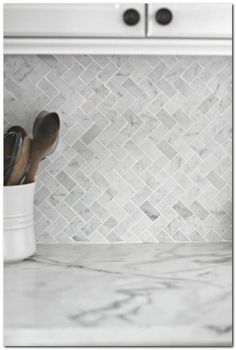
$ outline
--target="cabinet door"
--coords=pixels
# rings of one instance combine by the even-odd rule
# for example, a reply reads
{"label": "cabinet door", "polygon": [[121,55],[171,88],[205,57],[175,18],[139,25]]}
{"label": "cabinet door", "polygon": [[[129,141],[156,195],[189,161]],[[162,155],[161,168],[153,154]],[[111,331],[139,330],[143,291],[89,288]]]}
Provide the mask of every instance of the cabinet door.
{"label": "cabinet door", "polygon": [[[228,38],[232,38],[232,4],[203,4],[205,3],[193,4],[186,3],[179,4],[157,3],[148,5],[148,37],[171,38]],[[160,12],[161,9],[165,11]]]}
{"label": "cabinet door", "polygon": [[[4,33],[5,37],[101,37],[145,37],[145,8],[144,4],[93,4],[89,4],[6,4],[4,7]],[[137,23],[132,25],[126,24],[123,18],[124,12],[129,9],[134,9],[139,19]]]}

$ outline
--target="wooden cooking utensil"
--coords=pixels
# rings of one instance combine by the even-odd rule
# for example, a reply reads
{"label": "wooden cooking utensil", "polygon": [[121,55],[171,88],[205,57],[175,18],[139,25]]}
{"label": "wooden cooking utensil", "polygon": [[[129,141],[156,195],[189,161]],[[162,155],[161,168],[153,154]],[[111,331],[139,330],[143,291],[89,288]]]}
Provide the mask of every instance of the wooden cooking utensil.
{"label": "wooden cooking utensil", "polygon": [[4,184],[5,186],[8,179],[13,168],[14,164],[12,164],[12,158],[10,157],[6,157],[8,158],[4,158]]}
{"label": "wooden cooking utensil", "polygon": [[9,132],[4,135],[4,185],[6,185],[15,164],[19,156],[20,151],[22,142],[22,138],[20,133],[18,132]]}
{"label": "wooden cooking utensil", "polygon": [[[34,139],[37,133],[38,128],[40,124],[44,119],[47,115],[52,114],[54,114],[44,110],[39,113],[34,122],[33,129],[33,137]],[[48,156],[54,152],[57,146],[59,139],[59,133],[54,143],[52,145],[45,153],[43,159]]]}
{"label": "wooden cooking utensil", "polygon": [[4,135],[4,158],[11,157],[12,157],[13,153],[16,157],[19,153],[19,146],[21,145],[22,139],[21,134],[17,132],[6,132]]}
{"label": "wooden cooking utensil", "polygon": [[17,161],[16,161],[11,173],[7,182],[7,185],[16,185],[20,184],[22,179],[24,175],[30,160],[31,142],[30,138],[26,135],[23,140],[22,145],[19,156]]}
{"label": "wooden cooking utensil", "polygon": [[35,177],[39,164],[41,160],[45,155],[45,154],[55,141],[57,139],[60,127],[60,123],[59,116],[55,113],[51,113],[46,115],[38,125],[34,131],[34,136],[31,147],[31,162],[26,181],[28,183],[34,182]]}

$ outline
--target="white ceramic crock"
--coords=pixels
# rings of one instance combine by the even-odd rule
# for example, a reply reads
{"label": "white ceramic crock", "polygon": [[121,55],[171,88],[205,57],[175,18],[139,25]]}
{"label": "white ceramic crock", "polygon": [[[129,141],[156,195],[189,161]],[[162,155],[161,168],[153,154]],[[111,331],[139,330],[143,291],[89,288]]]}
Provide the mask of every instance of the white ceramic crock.
{"label": "white ceramic crock", "polygon": [[15,186],[4,186],[4,261],[7,262],[13,262],[22,260],[34,254],[36,249],[36,244],[34,232],[33,209],[34,197],[35,183]]}

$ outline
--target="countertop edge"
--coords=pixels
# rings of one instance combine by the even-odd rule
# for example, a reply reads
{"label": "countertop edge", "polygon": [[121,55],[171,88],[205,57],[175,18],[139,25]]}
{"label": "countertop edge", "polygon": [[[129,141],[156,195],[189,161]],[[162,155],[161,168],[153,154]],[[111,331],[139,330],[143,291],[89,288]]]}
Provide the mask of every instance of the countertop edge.
{"label": "countertop edge", "polygon": [[[19,328],[13,329],[5,329],[4,334],[4,345],[7,346],[232,346],[232,332],[223,334],[209,334],[209,330],[206,330],[199,326],[199,332],[196,332],[196,327],[188,327],[176,326],[174,327],[150,327],[146,328],[130,327],[126,329],[122,329],[122,337],[118,326],[107,329],[101,329],[97,328],[83,329],[79,328],[69,329],[62,328],[46,329],[41,328],[35,329]],[[186,336],[182,337],[184,333]]]}

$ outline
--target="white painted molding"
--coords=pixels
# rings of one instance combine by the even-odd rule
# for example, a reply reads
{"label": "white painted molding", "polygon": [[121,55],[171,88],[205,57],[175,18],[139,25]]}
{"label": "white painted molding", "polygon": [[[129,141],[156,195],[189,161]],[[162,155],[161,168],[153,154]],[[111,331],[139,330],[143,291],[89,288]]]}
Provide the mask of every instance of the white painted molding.
{"label": "white painted molding", "polygon": [[232,39],[147,39],[110,39],[106,38],[102,39],[78,38],[4,38],[4,54],[125,54],[162,55],[232,55]]}

